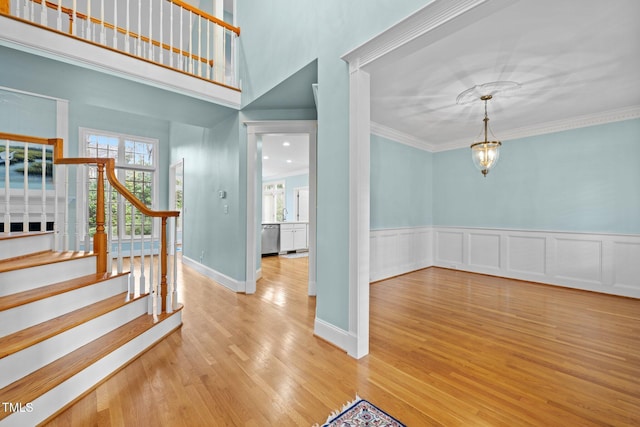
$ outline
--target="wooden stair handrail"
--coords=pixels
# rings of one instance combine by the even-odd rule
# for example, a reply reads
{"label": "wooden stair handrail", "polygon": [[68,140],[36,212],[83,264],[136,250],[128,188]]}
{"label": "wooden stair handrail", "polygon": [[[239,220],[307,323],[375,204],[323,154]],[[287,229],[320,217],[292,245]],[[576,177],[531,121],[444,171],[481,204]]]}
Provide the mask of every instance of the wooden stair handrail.
{"label": "wooden stair handrail", "polygon": [[53,146],[53,158],[54,164],[72,164],[76,165],[87,164],[96,164],[98,168],[98,190],[96,230],[94,237],[94,252],[97,256],[97,273],[105,273],[107,268],[107,240],[105,231],[103,174],[106,168],[106,177],[113,187],[134,206],[141,212],[149,217],[162,217],[160,262],[161,270],[160,284],[162,311],[166,311],[167,279],[167,238],[166,233],[167,217],[179,217],[179,211],[158,211],[150,209],[126,188],[117,178],[115,172],[115,158],[94,158],[90,157],[78,158],[65,158],[63,154],[63,140],[59,138],[45,138],[0,132],[0,140],[7,140]]}

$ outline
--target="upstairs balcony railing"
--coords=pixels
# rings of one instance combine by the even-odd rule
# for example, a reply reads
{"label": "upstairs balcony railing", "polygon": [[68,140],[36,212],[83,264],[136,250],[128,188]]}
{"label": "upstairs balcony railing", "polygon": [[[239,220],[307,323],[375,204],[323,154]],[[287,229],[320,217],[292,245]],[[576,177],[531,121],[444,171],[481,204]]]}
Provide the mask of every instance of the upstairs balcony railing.
{"label": "upstairs balcony railing", "polygon": [[240,32],[239,28],[179,0],[0,0],[0,13],[114,50],[232,88],[238,89],[237,68],[237,42]]}

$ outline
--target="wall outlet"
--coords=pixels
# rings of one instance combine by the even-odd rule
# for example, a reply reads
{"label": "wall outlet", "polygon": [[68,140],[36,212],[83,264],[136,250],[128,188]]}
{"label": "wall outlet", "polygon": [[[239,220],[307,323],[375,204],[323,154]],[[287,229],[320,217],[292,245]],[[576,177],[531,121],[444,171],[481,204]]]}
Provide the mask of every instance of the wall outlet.
{"label": "wall outlet", "polygon": [[229,210],[229,206],[225,204],[223,210],[224,210],[224,214],[228,214]]}

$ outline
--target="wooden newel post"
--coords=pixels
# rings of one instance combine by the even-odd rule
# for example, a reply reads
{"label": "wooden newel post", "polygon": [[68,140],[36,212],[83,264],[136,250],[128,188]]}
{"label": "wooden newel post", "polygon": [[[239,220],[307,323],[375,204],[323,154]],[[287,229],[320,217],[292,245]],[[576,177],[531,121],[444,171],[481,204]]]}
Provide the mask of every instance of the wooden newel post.
{"label": "wooden newel post", "polygon": [[167,294],[168,290],[167,281],[167,234],[166,230],[167,226],[167,217],[163,215],[162,219],[161,232],[161,247],[160,260],[161,270],[160,285],[162,313],[167,311],[166,302]]}
{"label": "wooden newel post", "polygon": [[97,195],[96,218],[96,231],[94,235],[93,251],[97,256],[97,273],[106,273],[107,269],[107,236],[105,232],[105,213],[104,190],[104,163],[98,163],[97,166],[98,175],[97,180]]}
{"label": "wooden newel post", "polygon": [[9,0],[0,0],[0,13],[9,15],[10,13],[10,5]]}

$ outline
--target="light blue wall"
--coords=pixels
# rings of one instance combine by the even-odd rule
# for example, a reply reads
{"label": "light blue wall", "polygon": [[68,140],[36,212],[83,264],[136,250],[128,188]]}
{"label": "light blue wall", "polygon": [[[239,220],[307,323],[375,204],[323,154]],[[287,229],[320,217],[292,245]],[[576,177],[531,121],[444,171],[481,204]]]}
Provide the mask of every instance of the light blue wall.
{"label": "light blue wall", "polygon": [[640,234],[640,120],[632,120],[503,142],[499,164],[484,178],[473,166],[468,148],[434,154],[434,224],[443,226],[492,227],[537,230],[595,232]]}
{"label": "light blue wall", "polygon": [[[2,132],[35,136],[49,138],[56,136],[56,101],[52,99],[40,97],[8,90],[0,89],[0,129]],[[0,86],[7,86],[0,84]]]}
{"label": "light blue wall", "polygon": [[[244,206],[246,205],[240,190],[240,156],[238,136],[238,113],[230,110],[226,118],[217,124],[210,127],[205,127],[174,123],[171,129],[171,158],[175,161],[184,158],[184,195],[185,205],[183,238],[184,242],[184,255],[233,279],[243,281],[245,276],[245,244],[246,238]],[[222,199],[217,196],[220,190],[226,191],[226,198]]]}
{"label": "light blue wall", "polygon": [[348,330],[349,249],[349,193],[348,189],[349,175],[349,93],[348,66],[340,57],[345,53],[363,43],[429,2],[414,0],[393,1],[333,0],[319,2],[311,0],[277,0],[269,2],[258,0],[238,1],[237,19],[243,31],[241,37],[241,72],[244,105],[256,98],[314,59],[318,60],[318,104],[317,193],[317,289],[316,312],[318,318],[343,330]]}
{"label": "light blue wall", "polygon": [[372,230],[390,228],[430,226],[433,222],[433,154],[428,152],[399,143],[377,135],[371,135],[370,188],[370,226]]}
{"label": "light blue wall", "polygon": [[268,179],[263,181],[263,183],[278,181],[285,181],[285,206],[287,210],[287,215],[285,219],[287,221],[295,221],[294,215],[295,209],[295,202],[294,191],[296,188],[307,187],[309,186],[309,174],[304,174],[300,175],[290,176],[278,179]]}

